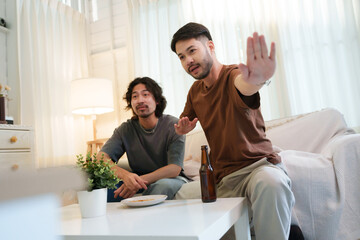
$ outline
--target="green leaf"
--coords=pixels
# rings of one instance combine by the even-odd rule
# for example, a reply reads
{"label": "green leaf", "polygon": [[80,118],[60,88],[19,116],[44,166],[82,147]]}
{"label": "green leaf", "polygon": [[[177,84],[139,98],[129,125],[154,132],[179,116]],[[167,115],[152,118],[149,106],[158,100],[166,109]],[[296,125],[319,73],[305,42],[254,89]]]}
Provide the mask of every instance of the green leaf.
{"label": "green leaf", "polygon": [[116,189],[116,185],[120,180],[116,175],[114,170],[112,170],[110,164],[102,159],[105,157],[102,155],[100,160],[97,159],[97,154],[93,154],[93,156],[89,153],[87,153],[85,161],[82,154],[76,155],[77,161],[77,167],[86,173],[88,177],[89,191],[102,188]]}

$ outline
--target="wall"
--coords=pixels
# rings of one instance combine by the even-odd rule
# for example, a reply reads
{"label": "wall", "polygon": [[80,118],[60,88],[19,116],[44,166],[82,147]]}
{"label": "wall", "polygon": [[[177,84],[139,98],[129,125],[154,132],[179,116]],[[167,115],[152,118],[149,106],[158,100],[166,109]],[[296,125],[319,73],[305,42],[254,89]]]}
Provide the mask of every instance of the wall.
{"label": "wall", "polygon": [[9,31],[6,33],[0,31],[0,83],[5,83],[11,87],[11,91],[9,91],[9,98],[12,100],[7,103],[7,110],[6,115],[14,118],[14,124],[20,124],[20,86],[18,70],[18,63],[17,40],[16,17],[16,1],[12,0],[0,0],[0,17],[5,19],[6,23],[6,27]]}
{"label": "wall", "polygon": [[104,77],[113,80],[115,112],[101,115],[97,117],[97,139],[110,137],[114,129],[122,122],[131,117],[131,112],[123,110],[127,103],[122,99],[126,91],[128,83],[132,80],[131,75],[132,71],[130,61],[130,54],[127,48],[129,42],[128,33],[128,27],[129,23],[127,5],[126,0],[89,0],[88,4],[90,24],[89,33],[89,39],[90,63],[91,75],[94,77]]}
{"label": "wall", "polygon": [[[6,41],[6,37],[7,35],[6,30],[2,29],[0,29],[0,83],[4,84],[5,83],[7,82],[7,58]],[[6,19],[5,8],[6,10],[6,4],[5,0],[0,0],[0,18]]]}

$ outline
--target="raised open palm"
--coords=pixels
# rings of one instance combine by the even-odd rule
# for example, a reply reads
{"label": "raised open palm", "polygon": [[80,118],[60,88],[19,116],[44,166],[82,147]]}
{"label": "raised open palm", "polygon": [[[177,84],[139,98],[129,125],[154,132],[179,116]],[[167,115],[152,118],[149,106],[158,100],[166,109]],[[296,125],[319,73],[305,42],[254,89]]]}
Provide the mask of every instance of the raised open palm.
{"label": "raised open palm", "polygon": [[190,121],[188,117],[182,117],[177,124],[174,124],[175,130],[178,135],[182,135],[186,134],[195,128],[196,124],[198,120],[197,118],[196,118],[191,121]]}
{"label": "raised open palm", "polygon": [[252,37],[247,38],[247,65],[240,64],[240,69],[242,73],[242,77],[244,81],[257,85],[262,85],[266,81],[272,77],[275,71],[276,64],[275,55],[275,43],[272,43],[271,46],[270,54],[269,56],[268,51],[264,36],[262,35],[260,36],[255,32]]}

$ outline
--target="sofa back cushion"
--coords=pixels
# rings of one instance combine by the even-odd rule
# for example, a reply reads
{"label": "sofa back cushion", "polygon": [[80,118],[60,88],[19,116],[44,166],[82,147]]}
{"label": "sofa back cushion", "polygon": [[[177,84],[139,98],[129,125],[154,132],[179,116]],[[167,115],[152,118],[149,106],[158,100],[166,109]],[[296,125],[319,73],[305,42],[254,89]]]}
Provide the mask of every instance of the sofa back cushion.
{"label": "sofa back cushion", "polygon": [[316,153],[321,153],[322,150],[332,138],[336,136],[354,132],[352,129],[348,128],[343,116],[338,110],[331,108],[327,108],[322,110],[306,114],[276,120],[268,121],[265,124],[267,129],[266,132],[267,137],[271,140],[273,145],[283,150],[295,150]]}
{"label": "sofa back cushion", "polygon": [[[343,116],[338,110],[331,108],[327,108],[320,111],[268,121],[265,122],[266,128],[266,134],[276,149],[283,150],[294,150],[315,153],[321,153],[322,150],[333,137],[349,133],[355,133],[352,129],[348,128]],[[204,133],[202,129],[196,129],[186,135],[184,166],[184,170],[186,175],[193,179],[198,179],[200,164],[201,150],[201,145],[208,144]]]}

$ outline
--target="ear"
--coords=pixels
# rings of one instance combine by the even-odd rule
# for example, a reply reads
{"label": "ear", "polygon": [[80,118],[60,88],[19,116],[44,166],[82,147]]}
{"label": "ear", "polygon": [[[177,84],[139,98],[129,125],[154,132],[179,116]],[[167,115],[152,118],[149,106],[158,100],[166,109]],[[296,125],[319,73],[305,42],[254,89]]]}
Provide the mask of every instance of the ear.
{"label": "ear", "polygon": [[207,45],[211,52],[214,52],[215,50],[215,46],[213,41],[211,40],[210,39],[207,43]]}

